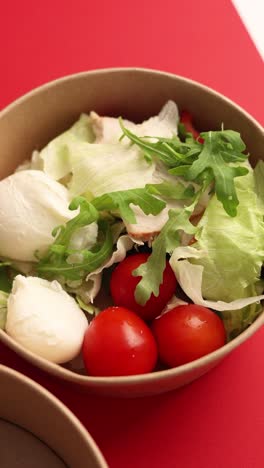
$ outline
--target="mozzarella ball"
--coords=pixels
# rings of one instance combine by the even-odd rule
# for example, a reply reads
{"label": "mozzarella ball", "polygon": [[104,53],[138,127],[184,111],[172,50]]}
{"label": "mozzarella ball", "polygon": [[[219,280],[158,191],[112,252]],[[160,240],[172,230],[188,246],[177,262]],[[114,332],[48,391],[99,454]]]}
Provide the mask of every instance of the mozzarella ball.
{"label": "mozzarella ball", "polygon": [[51,234],[54,227],[63,224],[76,215],[76,211],[72,211],[68,210],[69,201],[68,190],[61,184],[53,180],[42,171],[32,170],[26,170],[12,174],[0,182],[0,256],[21,261],[36,261],[35,253],[37,250],[41,256],[48,248],[54,239]]}
{"label": "mozzarella ball", "polygon": [[51,282],[37,277],[26,277],[19,275],[14,278],[12,291],[8,299],[7,311],[6,332],[16,341],[30,351],[54,363],[64,363],[76,357],[79,353],[81,349],[85,332],[88,325],[86,317],[73,298],[63,290],[60,284],[56,281]]}

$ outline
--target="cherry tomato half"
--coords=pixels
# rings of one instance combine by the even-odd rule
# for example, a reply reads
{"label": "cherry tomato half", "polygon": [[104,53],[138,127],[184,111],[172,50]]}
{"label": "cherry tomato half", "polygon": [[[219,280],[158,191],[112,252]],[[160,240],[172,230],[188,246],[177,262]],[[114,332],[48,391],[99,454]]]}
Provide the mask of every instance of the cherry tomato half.
{"label": "cherry tomato half", "polygon": [[95,376],[116,376],[140,374],[151,372],[155,367],[157,359],[157,346],[152,333],[143,320],[134,313],[122,307],[109,307],[96,316],[88,327],[85,334],[82,350],[84,362],[88,374]]}
{"label": "cherry tomato half", "polygon": [[199,358],[219,348],[225,344],[226,340],[226,336],[224,326],[222,320],[211,310],[199,305],[190,304],[186,305],[178,306],[153,321],[152,329],[157,342],[159,355],[161,360],[170,367],[173,367],[184,364]]}
{"label": "cherry tomato half", "polygon": [[136,301],[134,296],[136,287],[141,279],[140,275],[136,277],[131,274],[137,267],[146,262],[150,254],[146,253],[138,253],[127,257],[121,262],[117,266],[111,275],[110,286],[111,295],[115,304],[119,306],[124,306],[131,310],[132,310],[145,320],[152,320],[160,314],[175,291],[177,283],[175,276],[168,262],[167,261],[163,276],[163,282],[160,286],[159,294],[156,298],[153,293],[150,298],[144,306],[139,305]]}

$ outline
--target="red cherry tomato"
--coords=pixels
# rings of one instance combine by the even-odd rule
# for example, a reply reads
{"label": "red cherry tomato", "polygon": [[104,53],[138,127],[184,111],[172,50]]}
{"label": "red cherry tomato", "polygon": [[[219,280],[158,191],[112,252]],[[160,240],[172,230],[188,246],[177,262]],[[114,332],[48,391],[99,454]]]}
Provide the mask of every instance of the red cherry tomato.
{"label": "red cherry tomato", "polygon": [[139,253],[127,257],[121,262],[117,266],[111,275],[110,286],[111,295],[115,304],[117,305],[126,307],[135,312],[145,320],[151,320],[158,316],[162,311],[167,303],[170,299],[175,291],[177,283],[175,276],[168,262],[167,261],[163,276],[163,282],[160,286],[159,294],[157,298],[152,294],[150,298],[144,306],[139,305],[136,301],[134,296],[136,287],[142,277],[138,276],[136,277],[132,275],[132,272],[143,263],[147,261],[149,254],[147,253]]}
{"label": "red cherry tomato", "polygon": [[193,125],[193,118],[191,114],[187,111],[182,111],[180,117],[180,122],[184,124],[186,131],[192,134],[195,139],[198,139],[199,142],[202,143],[205,141],[198,135],[200,135]]}
{"label": "red cherry tomato", "polygon": [[109,307],[96,316],[88,327],[85,334],[82,350],[84,361],[88,374],[95,376],[116,376],[140,374],[151,372],[155,367],[157,359],[157,346],[152,333],[143,320],[134,313],[122,307]]}
{"label": "red cherry tomato", "polygon": [[155,320],[154,320],[152,329],[157,341],[159,355],[161,360],[170,367],[173,367],[184,364],[199,358],[219,348],[225,344],[226,340],[226,336],[224,326],[222,320],[211,310],[199,305],[190,304],[176,307]]}

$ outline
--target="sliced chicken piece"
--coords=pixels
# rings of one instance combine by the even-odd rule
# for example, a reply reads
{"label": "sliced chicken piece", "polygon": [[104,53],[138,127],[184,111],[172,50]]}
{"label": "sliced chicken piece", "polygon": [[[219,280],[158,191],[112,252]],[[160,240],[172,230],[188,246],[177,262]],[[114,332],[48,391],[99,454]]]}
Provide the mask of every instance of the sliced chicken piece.
{"label": "sliced chicken piece", "polygon": [[183,201],[177,201],[168,201],[166,206],[157,216],[151,215],[147,215],[142,211],[140,207],[134,205],[130,205],[136,217],[137,223],[133,224],[125,223],[127,231],[132,240],[138,243],[139,241],[143,242],[147,242],[151,243],[153,240],[159,233],[167,221],[168,219],[168,213],[170,209],[176,209],[183,208]]}
{"label": "sliced chicken piece", "polygon": [[[135,224],[130,224],[126,223],[126,228],[129,235],[136,243],[145,242],[151,243],[153,240],[159,233],[169,218],[168,213],[170,209],[183,209],[186,204],[186,200],[166,200],[166,206],[157,216],[147,215],[137,206],[131,205],[136,217],[137,223]],[[210,189],[208,189],[202,196],[193,213],[190,218],[191,224],[197,225],[200,220],[209,201],[210,196],[209,193]],[[181,243],[187,246],[194,236],[181,232]]]}

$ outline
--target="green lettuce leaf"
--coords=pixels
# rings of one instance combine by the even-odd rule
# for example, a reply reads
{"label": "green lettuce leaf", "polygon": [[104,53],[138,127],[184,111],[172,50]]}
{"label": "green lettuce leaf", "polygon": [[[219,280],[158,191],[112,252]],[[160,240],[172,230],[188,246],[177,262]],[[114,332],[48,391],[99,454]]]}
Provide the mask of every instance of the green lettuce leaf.
{"label": "green lettuce leaf", "polygon": [[[227,336],[227,340],[229,341],[233,339],[237,336],[252,323],[253,323],[257,316],[261,313],[263,309],[263,305],[259,302],[255,302],[239,310],[235,310],[229,311],[227,310],[219,313],[224,323]],[[252,294],[252,296],[256,296],[256,291],[252,291],[248,290],[248,295]]]}
{"label": "green lettuce leaf", "polygon": [[91,203],[96,209],[100,211],[104,210],[111,211],[119,210],[120,215],[123,220],[130,223],[136,223],[135,215],[133,211],[130,206],[130,204],[136,205],[140,207],[146,215],[150,214],[155,215],[159,214],[165,207],[166,203],[150,194],[146,188],[140,188],[123,191],[117,191],[105,194],[92,200]]}
{"label": "green lettuce leaf", "polygon": [[253,305],[263,299],[261,285],[259,281],[264,257],[264,232],[263,211],[256,192],[255,181],[252,168],[248,165],[248,174],[235,180],[236,191],[239,202],[236,217],[232,218],[228,216],[222,205],[215,195],[211,198],[203,216],[198,224],[195,236],[197,242],[191,247],[186,247],[180,252],[176,250],[171,257],[171,264],[184,291],[193,301],[220,311],[228,326],[228,334],[239,333],[254,320],[260,310],[259,304]]}
{"label": "green lettuce leaf", "polygon": [[43,170],[51,177],[56,180],[59,180],[67,176],[71,171],[71,161],[73,156],[74,148],[80,142],[84,142],[91,143],[94,139],[94,135],[92,131],[90,118],[87,114],[82,114],[77,122],[69,129],[48,143],[48,145],[41,150],[38,157],[43,161]]}
{"label": "green lettuce leaf", "polygon": [[9,294],[3,291],[0,291],[0,329],[4,329],[5,327],[7,312],[7,302]]}
{"label": "green lettuce leaf", "polygon": [[264,214],[264,161],[259,161],[254,169],[254,174],[255,180],[256,190],[258,197],[258,201],[260,205],[260,209],[262,209]]}
{"label": "green lettuce leaf", "polygon": [[259,282],[251,287],[246,288],[245,293],[245,297],[236,299],[230,302],[225,302],[221,300],[212,300],[204,299],[202,293],[202,284],[204,267],[198,264],[191,263],[191,259],[200,259],[207,254],[192,247],[188,246],[182,247],[182,246],[175,249],[170,259],[170,263],[180,285],[188,297],[196,304],[210,308],[218,312],[224,322],[227,334],[227,338],[231,339],[238,335],[241,331],[253,322],[262,309],[260,302],[264,297],[261,293],[264,285]]}
{"label": "green lettuce leaf", "polygon": [[259,205],[255,187],[253,171],[248,164],[248,174],[241,178],[237,178],[235,182],[239,203],[236,218],[229,218],[216,196],[212,197],[198,226],[195,248],[207,252],[206,256],[197,261],[200,265],[204,265],[203,286],[203,296],[208,299],[221,300],[228,302],[239,298],[247,297],[246,288],[255,284],[259,279],[264,256],[264,232],[263,213]]}
{"label": "green lettuce leaf", "polygon": [[144,188],[147,183],[152,183],[155,169],[155,165],[147,162],[141,152],[135,147],[128,147],[120,143],[112,144],[90,144],[83,142],[79,142],[78,145],[70,145],[70,150],[73,155],[71,163],[72,177],[69,187],[72,197],[84,194],[90,194],[90,199],[100,196],[107,193],[132,189]]}
{"label": "green lettuce leaf", "polygon": [[0,262],[0,291],[9,292],[10,292],[12,287],[12,283],[7,273],[7,268],[5,268],[11,264],[8,262]]}

